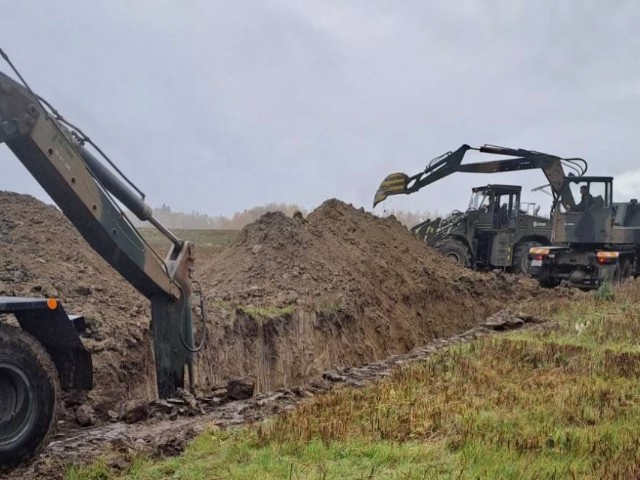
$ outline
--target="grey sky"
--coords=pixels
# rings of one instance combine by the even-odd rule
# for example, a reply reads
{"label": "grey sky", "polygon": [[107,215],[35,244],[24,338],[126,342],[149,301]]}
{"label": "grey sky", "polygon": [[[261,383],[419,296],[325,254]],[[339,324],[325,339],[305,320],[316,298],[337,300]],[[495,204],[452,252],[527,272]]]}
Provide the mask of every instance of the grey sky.
{"label": "grey sky", "polygon": [[[28,2],[0,0],[0,43],[35,89],[86,131],[147,194],[152,205],[166,203],[176,210],[226,214],[270,201],[298,203],[310,208],[333,196],[369,208],[373,195],[384,175],[396,171],[417,173],[429,159],[463,144],[489,143],[587,158],[591,173],[620,176],[621,197],[640,196],[640,168],[636,160],[637,129],[640,124],[640,4],[634,1],[444,1],[156,0],[67,0]],[[519,183],[529,188],[545,183],[541,171],[485,176],[458,173],[412,196],[394,197],[377,208],[447,210],[466,206],[470,186],[486,183]],[[46,197],[9,150],[2,146],[0,188]],[[545,195],[527,192],[525,198],[547,202]]]}

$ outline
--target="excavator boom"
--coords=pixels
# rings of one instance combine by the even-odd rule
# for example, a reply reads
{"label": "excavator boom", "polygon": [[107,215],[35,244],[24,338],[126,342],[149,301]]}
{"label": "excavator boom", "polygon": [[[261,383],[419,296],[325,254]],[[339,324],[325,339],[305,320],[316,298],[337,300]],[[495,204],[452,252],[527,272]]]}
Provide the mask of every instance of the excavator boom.
{"label": "excavator boom", "polygon": [[[1,48],[0,55],[11,67],[21,83],[0,72],[0,144],[4,143],[33,176],[93,249],[126,280],[150,301],[158,397],[168,398],[185,385],[185,373],[189,373],[189,384],[193,386],[193,355],[204,346],[204,333],[199,347],[194,346],[191,302],[194,247],[191,242],[181,240],[155,218],[142,193],[81,130],[63,118],[51,104],[34,93]],[[79,337],[85,327],[84,318],[68,314],[57,299],[12,297],[0,297],[0,314],[11,314],[17,321],[19,327],[0,322],[0,472],[36,454],[46,445],[55,428],[61,389],[91,389],[93,381],[92,358]],[[162,257],[149,245],[125,214],[123,207],[154,226],[172,243],[167,255]],[[200,290],[200,304],[203,322],[205,303]]]}
{"label": "excavator boom", "polygon": [[[428,185],[456,172],[481,173],[494,173],[524,170],[540,168],[544,173],[555,196],[559,196],[563,189],[565,174],[563,166],[567,167],[574,175],[581,176],[587,171],[587,163],[583,159],[575,158],[567,159],[539,152],[521,149],[516,149],[487,145],[475,148],[465,144],[453,152],[449,152],[431,161],[423,171],[412,176],[401,173],[392,173],[385,178],[376,192],[373,203],[374,207],[391,195],[414,193]],[[482,153],[494,154],[515,157],[511,158],[467,164],[461,164],[465,154],[470,150],[476,150]],[[566,192],[561,198],[571,206],[575,203]]]}
{"label": "excavator boom", "polygon": [[[83,140],[45,107],[42,100],[26,87],[0,72],[0,143],[5,143],[60,208],[94,250],[100,255],[132,285],[151,301],[152,323],[159,395],[164,398],[173,394],[178,387],[184,386],[184,369],[191,364],[193,339],[190,297],[191,293],[191,274],[194,258],[194,248],[191,243],[179,240],[153,217],[151,208],[140,198],[117,176],[100,162],[83,144]],[[173,246],[165,258],[160,257],[146,242],[124,214],[116,199],[142,220],[150,221],[171,240]]]}

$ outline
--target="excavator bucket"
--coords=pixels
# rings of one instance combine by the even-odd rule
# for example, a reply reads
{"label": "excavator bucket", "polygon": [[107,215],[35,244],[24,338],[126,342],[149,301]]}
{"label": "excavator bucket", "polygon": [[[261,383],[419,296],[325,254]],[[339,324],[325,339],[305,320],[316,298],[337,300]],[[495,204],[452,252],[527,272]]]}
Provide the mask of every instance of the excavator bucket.
{"label": "excavator bucket", "polygon": [[375,207],[379,203],[385,200],[389,195],[406,194],[407,192],[407,186],[410,180],[410,177],[403,173],[394,173],[387,176],[382,182],[375,195],[373,205]]}

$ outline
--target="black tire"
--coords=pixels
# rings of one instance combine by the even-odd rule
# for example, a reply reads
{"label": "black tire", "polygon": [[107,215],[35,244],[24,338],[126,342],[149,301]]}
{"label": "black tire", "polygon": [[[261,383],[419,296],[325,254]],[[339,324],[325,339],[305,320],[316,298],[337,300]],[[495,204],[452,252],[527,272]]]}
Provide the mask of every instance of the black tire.
{"label": "black tire", "polygon": [[551,289],[556,287],[560,285],[561,281],[560,279],[545,278],[541,278],[540,280],[539,278],[539,285],[544,288],[548,288]]}
{"label": "black tire", "polygon": [[472,261],[471,253],[466,245],[461,241],[454,238],[445,238],[444,240],[438,243],[435,247],[446,257],[464,267],[471,267]]}
{"label": "black tire", "polygon": [[31,335],[19,328],[0,324],[0,470],[11,467],[37,454],[46,444],[53,431],[56,422],[59,388],[58,373],[52,360],[42,345]]}
{"label": "black tire", "polygon": [[526,241],[521,243],[517,244],[514,250],[512,266],[514,274],[515,273],[527,274],[529,265],[528,254],[530,248],[543,245],[542,243],[535,241]]}
{"label": "black tire", "polygon": [[612,283],[615,285],[621,285],[631,277],[632,273],[632,268],[630,262],[625,259],[620,261],[613,274]]}

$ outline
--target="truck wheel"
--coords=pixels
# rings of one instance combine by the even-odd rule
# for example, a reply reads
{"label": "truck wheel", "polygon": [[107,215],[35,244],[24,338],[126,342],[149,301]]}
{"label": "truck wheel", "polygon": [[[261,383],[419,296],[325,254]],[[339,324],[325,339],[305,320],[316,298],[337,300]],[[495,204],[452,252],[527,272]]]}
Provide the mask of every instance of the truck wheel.
{"label": "truck wheel", "polygon": [[540,278],[539,281],[539,285],[544,288],[554,288],[560,285],[561,281],[560,279],[548,278]]}
{"label": "truck wheel", "polygon": [[50,357],[42,345],[31,335],[19,328],[0,324],[0,469],[13,466],[38,453],[45,445],[55,425],[59,387],[58,373]]}
{"label": "truck wheel", "polygon": [[447,238],[437,244],[436,247],[446,257],[462,266],[467,267],[471,267],[471,254],[465,243],[453,238]]}
{"label": "truck wheel", "polygon": [[514,251],[513,260],[513,272],[516,273],[527,274],[529,267],[528,253],[530,248],[540,246],[543,244],[536,241],[527,241],[517,245]]}
{"label": "truck wheel", "polygon": [[632,273],[632,268],[630,262],[626,260],[622,260],[618,265],[615,270],[613,274],[612,283],[616,285],[620,285],[626,281],[630,277]]}

